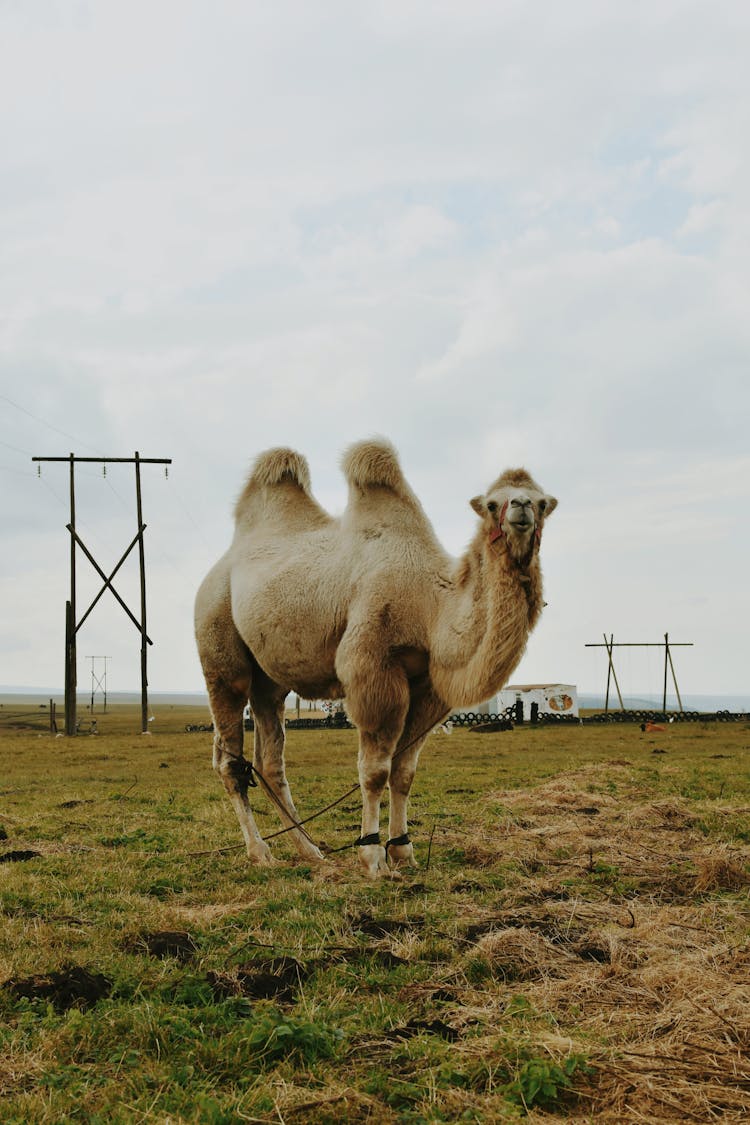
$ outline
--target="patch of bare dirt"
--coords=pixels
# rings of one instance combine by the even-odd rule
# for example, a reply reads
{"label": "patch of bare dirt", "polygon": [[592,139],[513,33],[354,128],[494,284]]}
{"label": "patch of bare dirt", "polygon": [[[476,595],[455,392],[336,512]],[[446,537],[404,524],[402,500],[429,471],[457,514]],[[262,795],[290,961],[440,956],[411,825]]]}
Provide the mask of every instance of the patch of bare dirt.
{"label": "patch of bare dirt", "polygon": [[242,996],[252,999],[273,999],[281,1003],[294,1003],[297,999],[299,988],[313,970],[314,965],[304,964],[289,956],[280,956],[255,960],[247,965],[240,966],[227,973],[209,971],[207,977],[215,995],[220,997],[235,996]]}
{"label": "patch of bare dirt", "polygon": [[40,852],[33,850],[28,850],[18,849],[8,851],[0,854],[0,863],[21,862],[27,861],[41,856]]}
{"label": "patch of bare dirt", "polygon": [[112,981],[103,974],[75,965],[65,965],[61,969],[24,978],[6,980],[2,985],[14,998],[43,999],[52,1004],[56,1011],[63,1012],[73,1007],[85,1010],[92,1007],[99,1000],[110,995],[113,987]]}
{"label": "patch of bare dirt", "polygon": [[127,952],[143,954],[162,959],[173,957],[183,963],[192,959],[198,951],[198,947],[195,941],[187,931],[170,931],[143,932],[135,935],[131,935],[124,940],[123,947]]}
{"label": "patch of bare dirt", "polygon": [[350,918],[351,929],[366,936],[380,938],[405,932],[411,932],[422,929],[425,921],[423,917],[413,917],[408,919],[376,918],[367,912]]}

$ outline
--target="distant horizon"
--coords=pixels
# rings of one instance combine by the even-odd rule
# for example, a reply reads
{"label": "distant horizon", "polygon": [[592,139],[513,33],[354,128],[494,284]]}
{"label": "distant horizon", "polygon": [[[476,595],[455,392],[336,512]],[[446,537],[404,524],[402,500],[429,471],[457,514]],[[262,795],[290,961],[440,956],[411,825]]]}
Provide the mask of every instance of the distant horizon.
{"label": "distant horizon", "polygon": [[[742,712],[750,710],[750,692],[703,692],[699,693],[681,693],[683,710],[730,710]],[[47,687],[37,687],[25,685],[0,685],[0,702],[20,696],[39,699],[45,701],[51,698],[57,703],[64,702],[64,690]],[[162,700],[170,698],[209,703],[206,688],[195,689],[149,690],[148,695],[149,700]],[[626,709],[659,708],[663,697],[661,692],[622,693]],[[587,709],[604,706],[605,691],[585,690],[576,688],[579,706]],[[138,702],[141,697],[141,688],[107,691],[107,700],[113,702]],[[667,693],[667,708],[675,710],[678,702],[676,694],[672,691]],[[91,695],[91,691],[78,689],[77,702],[87,702]],[[618,710],[617,693],[610,692],[609,703],[610,710]],[[95,694],[95,703],[103,703],[103,693],[99,690]],[[290,691],[290,696],[297,694]]]}

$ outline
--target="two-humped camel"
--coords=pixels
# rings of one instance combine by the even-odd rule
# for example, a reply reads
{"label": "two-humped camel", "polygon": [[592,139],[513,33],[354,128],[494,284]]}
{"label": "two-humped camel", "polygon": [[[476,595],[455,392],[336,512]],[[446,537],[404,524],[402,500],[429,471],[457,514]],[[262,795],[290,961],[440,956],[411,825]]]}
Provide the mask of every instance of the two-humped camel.
{"label": "two-humped camel", "polygon": [[[359,730],[359,774],[363,803],[359,856],[370,877],[415,860],[407,829],[407,801],[425,736],[453,709],[487,699],[505,683],[520,659],[543,604],[538,550],[544,519],[557,505],[522,468],[505,472],[471,505],[480,518],[474,537],[461,560],[452,559],[440,545],[422,507],[403,476],[395,451],[386,441],[366,441],[351,446],[341,462],[349,485],[348,505],[340,518],[332,518],[312,497],[307,460],[290,449],[274,449],[259,455],[235,508],[236,535],[228,551],[204,579],[196,598],[196,637],[215,725],[213,762],[237,814],[251,861],[261,865],[275,862],[253,819],[246,792],[257,776],[272,794],[286,828],[299,821],[284,772],[284,700],[291,690],[308,699],[345,699],[347,712]],[[300,855],[309,862],[324,858],[304,828],[296,826],[289,833]],[[243,712],[248,699],[255,718],[253,767],[243,756]],[[379,837],[380,802],[386,784],[390,790],[389,838],[384,848]]]}

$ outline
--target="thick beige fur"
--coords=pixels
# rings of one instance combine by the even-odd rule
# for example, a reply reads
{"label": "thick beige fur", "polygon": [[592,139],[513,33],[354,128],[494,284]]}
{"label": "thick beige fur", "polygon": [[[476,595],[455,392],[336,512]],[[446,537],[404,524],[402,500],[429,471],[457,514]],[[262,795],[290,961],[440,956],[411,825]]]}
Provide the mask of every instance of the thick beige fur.
{"label": "thick beige fur", "polygon": [[[341,463],[350,488],[344,515],[334,520],[313,498],[307,461],[292,450],[274,449],[258,457],[235,508],[234,542],[202,583],[196,599],[196,636],[215,723],[214,764],[236,809],[251,860],[273,863],[268,845],[259,836],[247,799],[248,771],[242,752],[243,710],[249,698],[255,721],[254,769],[278,808],[301,855],[309,860],[323,857],[299,822],[285,776],[283,706],[289,690],[307,698],[343,698],[360,737],[359,769],[363,796],[362,838],[378,832],[381,795],[387,784],[390,790],[389,839],[403,838],[407,831],[407,800],[422,742],[429,731],[452,710],[486,699],[503,685],[520,659],[543,605],[538,550],[541,527],[556,504],[523,469],[508,470],[471,503],[480,520],[464,557],[455,560],[443,550],[389,443],[370,440],[351,446]],[[388,869],[384,847],[372,842],[359,847],[366,872],[373,876]],[[410,841],[389,846],[386,856],[396,866],[414,861]]]}

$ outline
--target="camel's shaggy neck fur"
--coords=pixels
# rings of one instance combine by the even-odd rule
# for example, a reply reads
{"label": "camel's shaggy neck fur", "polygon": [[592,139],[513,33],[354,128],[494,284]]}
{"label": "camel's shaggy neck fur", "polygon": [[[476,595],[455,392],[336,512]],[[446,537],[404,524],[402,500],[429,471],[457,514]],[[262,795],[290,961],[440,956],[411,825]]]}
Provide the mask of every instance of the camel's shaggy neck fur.
{"label": "camel's shaggy neck fur", "polygon": [[[346,696],[347,710],[360,731],[360,776],[363,793],[362,837],[371,840],[378,829],[380,796],[386,783],[391,791],[390,837],[396,841],[388,857],[397,864],[414,858],[406,832],[406,802],[423,738],[451,709],[481,702],[503,685],[519,660],[543,605],[538,549],[543,522],[556,505],[523,469],[509,470],[471,502],[480,522],[465,555],[457,561],[444,552],[419,502],[403,476],[395,451],[386,441],[370,441],[351,446],[341,462],[350,488],[344,515],[334,520],[313,498],[306,459],[290,449],[273,449],[259,456],[235,507],[236,530],[231,548],[204,580],[196,601],[196,634],[216,727],[214,761],[238,813],[251,858],[270,863],[270,852],[258,834],[247,800],[247,773],[242,763],[242,711],[249,696],[255,719],[255,769],[275,794],[299,851],[309,860],[321,857],[304,830],[294,827],[297,816],[286,781],[283,760],[283,701],[290,689],[307,698]],[[382,848],[369,842],[359,849],[366,869],[373,875],[383,868]]]}
{"label": "camel's shaggy neck fur", "polygon": [[520,561],[513,557],[507,544],[501,538],[490,544],[486,528],[480,526],[466,552],[456,566],[451,585],[441,591],[435,639],[430,660],[430,676],[437,693],[455,708],[483,701],[495,693],[505,683],[522,656],[530,633],[537,621],[543,604],[541,574],[537,553],[533,546],[526,560]]}

